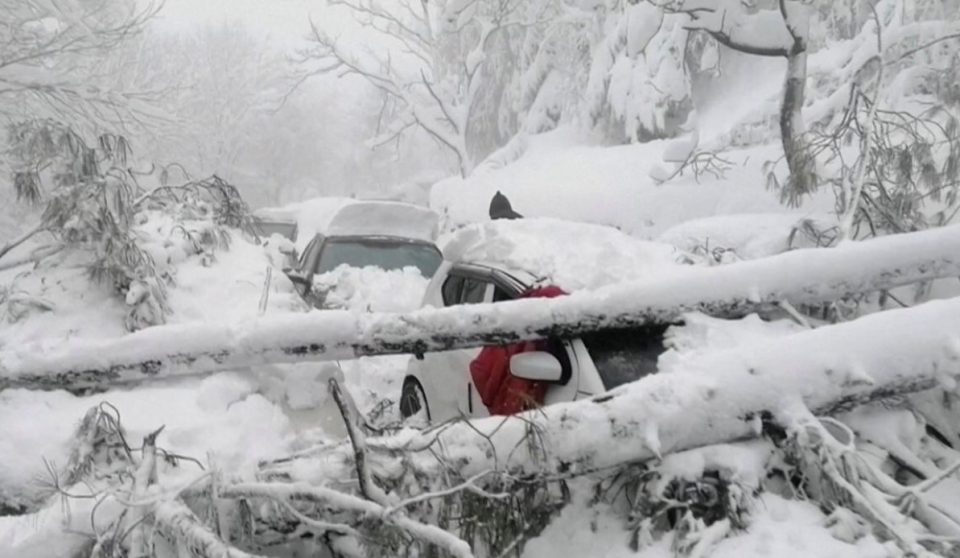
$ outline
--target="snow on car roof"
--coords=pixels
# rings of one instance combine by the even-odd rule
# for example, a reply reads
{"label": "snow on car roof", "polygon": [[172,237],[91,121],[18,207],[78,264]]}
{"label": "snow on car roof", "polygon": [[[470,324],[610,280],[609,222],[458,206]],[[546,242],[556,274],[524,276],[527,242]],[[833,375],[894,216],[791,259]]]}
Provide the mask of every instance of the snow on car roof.
{"label": "snow on car roof", "polygon": [[352,235],[381,235],[402,237],[432,242],[436,240],[439,220],[439,216],[428,208],[400,202],[380,201],[358,201],[344,206],[333,216],[326,231],[327,235],[347,236]]}
{"label": "snow on car roof", "polygon": [[480,263],[509,270],[520,270],[570,291],[595,288],[614,283],[638,279],[675,270],[683,254],[675,247],[661,243],[637,239],[611,227],[543,218],[528,218],[515,220],[500,220],[471,225],[457,230],[443,239],[442,248],[445,258],[450,261],[464,263]]}

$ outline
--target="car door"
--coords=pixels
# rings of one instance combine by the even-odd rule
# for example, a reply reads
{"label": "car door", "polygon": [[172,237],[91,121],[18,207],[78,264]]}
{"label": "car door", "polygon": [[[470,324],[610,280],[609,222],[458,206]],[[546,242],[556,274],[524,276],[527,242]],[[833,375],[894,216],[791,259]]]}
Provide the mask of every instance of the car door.
{"label": "car door", "polygon": [[293,283],[295,289],[307,302],[312,304],[309,299],[312,286],[312,280],[319,258],[323,245],[323,237],[317,234],[308,244],[301,255],[296,267],[287,273]]}
{"label": "car door", "polygon": [[[471,362],[480,352],[479,348],[428,353],[423,355],[422,370],[429,371],[432,378],[428,378],[430,395],[431,407],[435,409],[433,420],[441,420],[455,416],[487,416],[487,410],[477,395],[470,377],[469,367]],[[445,307],[488,302],[493,302],[494,287],[488,275],[479,270],[454,266],[450,270],[441,287],[442,302]]]}

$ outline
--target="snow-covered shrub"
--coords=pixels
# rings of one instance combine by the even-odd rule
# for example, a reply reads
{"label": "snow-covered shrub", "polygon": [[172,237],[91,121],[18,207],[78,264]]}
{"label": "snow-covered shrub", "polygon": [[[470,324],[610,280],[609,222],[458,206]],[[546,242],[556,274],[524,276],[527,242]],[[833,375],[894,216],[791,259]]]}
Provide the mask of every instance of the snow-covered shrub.
{"label": "snow-covered shrub", "polygon": [[595,120],[606,119],[609,127],[613,122],[622,127],[622,139],[634,142],[675,136],[686,122],[693,107],[691,98],[689,77],[684,68],[684,46],[687,36],[683,16],[663,13],[660,8],[648,3],[638,3],[627,7],[606,39],[607,52],[601,51],[595,55],[587,95],[596,99],[601,95],[606,109],[594,106],[591,112]]}
{"label": "snow-covered shrub", "polygon": [[[249,229],[250,219],[247,209],[236,188],[217,177],[180,186],[165,186],[143,194],[133,177],[124,167],[130,154],[129,144],[123,137],[106,134],[99,136],[93,148],[74,130],[55,121],[26,121],[11,126],[14,182],[19,199],[43,206],[41,220],[31,234],[44,231],[65,249],[55,254],[57,261],[70,260],[88,271],[90,279],[113,290],[130,307],[125,322],[127,329],[134,330],[164,322],[167,312],[166,285],[173,281],[169,248],[211,260],[215,249],[229,244],[228,228]],[[159,216],[170,225],[165,229],[151,222]],[[158,233],[166,237],[158,241]]]}

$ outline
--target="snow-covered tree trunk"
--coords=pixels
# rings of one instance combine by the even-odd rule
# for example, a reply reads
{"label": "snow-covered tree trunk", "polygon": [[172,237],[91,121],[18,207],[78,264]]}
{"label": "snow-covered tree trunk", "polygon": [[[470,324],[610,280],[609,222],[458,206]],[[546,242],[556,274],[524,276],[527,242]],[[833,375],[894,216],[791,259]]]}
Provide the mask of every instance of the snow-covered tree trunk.
{"label": "snow-covered tree trunk", "polygon": [[691,20],[688,29],[706,32],[719,43],[734,50],[752,55],[787,58],[787,67],[779,120],[781,139],[790,174],[787,199],[796,204],[801,197],[813,191],[816,185],[812,158],[805,146],[804,138],[805,126],[802,115],[807,73],[807,37],[809,33],[810,16],[808,7],[796,1],[778,0],[776,9],[764,9],[749,13],[742,4],[730,2],[701,2],[679,0],[671,9],[686,13]]}
{"label": "snow-covered tree trunk", "polygon": [[814,304],[932,279],[960,275],[960,225],[910,234],[892,236],[837,248],[797,250],[768,258],[715,267],[681,267],[665,277],[608,287],[594,292],[582,292],[556,299],[524,300],[438,309],[428,308],[409,313],[354,313],[346,311],[328,311],[227,326],[212,323],[155,327],[114,340],[73,342],[41,353],[28,346],[0,352],[0,389],[13,387],[81,390],[102,389],[111,384],[159,376],[192,374],[271,363],[348,359],[371,355],[415,354],[557,336],[570,338],[601,329],[676,322],[684,312],[699,311],[718,316],[740,316],[785,301],[795,304]]}
{"label": "snow-covered tree trunk", "polygon": [[[400,460],[394,450],[403,447],[415,453],[404,455],[405,462],[427,473],[437,467],[457,467],[464,478],[488,470],[508,471],[518,474],[575,474],[642,461],[696,447],[727,442],[760,435],[766,424],[790,427],[794,420],[813,414],[820,416],[848,411],[855,406],[939,387],[951,388],[960,374],[960,298],[866,316],[855,321],[797,333],[772,340],[761,346],[746,345],[707,354],[687,361],[671,372],[648,376],[591,399],[554,405],[513,417],[493,417],[448,425],[439,432],[433,430],[411,437],[409,432],[365,441],[373,459]],[[334,450],[348,456],[352,450],[344,446]],[[330,463],[329,454],[319,457]]]}

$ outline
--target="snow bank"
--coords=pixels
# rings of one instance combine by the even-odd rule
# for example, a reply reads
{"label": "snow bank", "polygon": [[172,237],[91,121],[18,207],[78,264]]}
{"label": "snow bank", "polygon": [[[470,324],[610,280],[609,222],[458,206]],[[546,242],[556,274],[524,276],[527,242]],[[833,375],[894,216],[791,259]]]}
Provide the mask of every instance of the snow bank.
{"label": "snow bank", "polygon": [[22,390],[8,390],[0,393],[0,422],[3,426],[0,445],[0,500],[7,503],[28,502],[43,493],[44,458],[59,467],[66,465],[75,428],[89,408],[106,401],[118,409],[129,444],[138,446],[143,436],[165,424],[159,445],[168,451],[196,458],[204,463],[211,454],[222,467],[238,474],[253,474],[260,460],[280,456],[289,450],[292,432],[289,421],[280,408],[257,393],[259,385],[252,377],[233,373],[223,373],[201,380],[188,380],[173,386],[144,386],[132,391],[120,390],[94,396],[78,397],[62,392],[37,392]]}
{"label": "snow bank", "polygon": [[836,225],[835,219],[822,215],[803,215],[792,213],[759,213],[755,214],[743,214],[721,215],[690,220],[671,227],[659,235],[658,241],[670,244],[688,252],[701,253],[729,252],[732,259],[755,259],[783,252],[789,249],[813,247],[816,243],[799,229],[805,220],[809,220],[820,231]]}
{"label": "snow bank", "polygon": [[[47,312],[34,307],[18,307],[9,303],[0,307],[0,317],[7,322],[0,329],[0,347],[17,347],[25,351],[44,352],[69,340],[118,338],[125,335],[124,318],[131,309],[113,291],[113,287],[93,281],[88,275],[86,253],[65,253],[48,259],[38,268],[19,275],[9,286],[12,291],[49,304],[53,309]],[[169,311],[165,319],[170,325],[203,321],[236,322],[256,317],[268,269],[271,265],[268,252],[236,231],[229,232],[229,247],[201,255],[188,255],[175,243],[167,240],[172,222],[152,221],[143,228],[151,232],[141,247],[165,268],[173,280],[166,288]],[[270,314],[300,311],[305,307],[287,278],[273,269],[266,312]]]}
{"label": "snow bank", "polygon": [[519,160],[499,169],[480,169],[467,178],[452,177],[436,184],[431,193],[431,207],[446,218],[446,226],[450,228],[487,220],[489,204],[494,193],[499,190],[510,199],[515,210],[526,216],[549,217],[614,226],[629,234],[643,238],[653,238],[672,226],[691,219],[728,214],[751,213],[792,213],[803,215],[813,211],[828,213],[833,207],[832,193],[824,191],[819,193],[800,210],[787,210],[781,205],[777,193],[766,189],[762,166],[765,161],[777,159],[783,155],[779,144],[725,152],[722,156],[735,164],[721,180],[705,174],[698,183],[690,173],[659,186],[648,176],[651,169],[660,163],[669,142],[657,141],[640,144],[616,146],[587,145],[569,137],[569,130],[563,130],[529,138],[530,148]]}
{"label": "snow bank", "polygon": [[514,220],[499,220],[468,226],[458,230],[442,240],[444,256],[446,260],[496,264],[510,270],[521,270],[570,291],[582,290],[648,277],[677,267],[682,254],[670,245],[636,239],[610,227],[543,218]]}
{"label": "snow bank", "polygon": [[[177,267],[175,284],[169,289],[168,300],[172,311],[168,321],[172,323],[211,322],[237,322],[257,317],[259,304],[266,280],[267,268],[272,266],[268,251],[262,246],[258,246],[237,234],[233,234],[229,249],[216,252],[214,261],[206,265],[198,259],[187,260]],[[272,269],[266,311],[268,315],[302,311],[306,307],[288,279],[277,269]]]}

